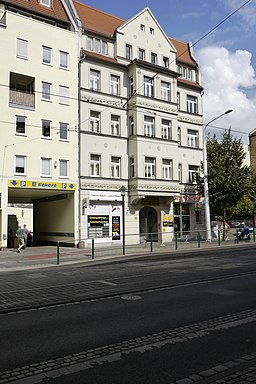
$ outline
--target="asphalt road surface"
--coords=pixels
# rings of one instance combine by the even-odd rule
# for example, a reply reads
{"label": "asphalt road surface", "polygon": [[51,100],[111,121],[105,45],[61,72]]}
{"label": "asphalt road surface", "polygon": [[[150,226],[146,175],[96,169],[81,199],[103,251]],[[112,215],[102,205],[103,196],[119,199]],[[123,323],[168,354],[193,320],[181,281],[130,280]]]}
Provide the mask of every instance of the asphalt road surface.
{"label": "asphalt road surface", "polygon": [[166,255],[134,259],[129,261],[86,267],[63,267],[5,274],[1,274],[0,289],[0,384],[5,383],[110,384],[159,384],[256,383],[256,307],[255,299],[256,277],[256,248],[244,248],[205,252],[195,255],[172,257]]}

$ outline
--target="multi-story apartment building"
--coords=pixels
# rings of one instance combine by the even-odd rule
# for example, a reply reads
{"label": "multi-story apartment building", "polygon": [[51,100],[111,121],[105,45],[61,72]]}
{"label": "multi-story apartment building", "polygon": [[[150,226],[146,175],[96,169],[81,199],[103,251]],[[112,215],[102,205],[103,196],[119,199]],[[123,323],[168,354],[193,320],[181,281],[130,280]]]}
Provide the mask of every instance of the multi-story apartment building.
{"label": "multi-story apartment building", "polygon": [[[79,51],[79,40],[75,10],[71,2],[67,0],[0,0],[0,41],[1,53],[0,90],[0,175],[0,242],[5,247],[7,243],[7,234],[15,231],[18,224],[23,225],[23,216],[27,206],[33,207],[33,229],[34,239],[40,241],[73,240],[78,237],[77,192],[78,181],[77,136],[77,97],[78,93],[77,70]],[[19,224],[14,217],[14,209],[22,205]]]}
{"label": "multi-story apartment building", "polygon": [[196,194],[194,180],[202,159],[202,115],[201,96],[202,88],[199,82],[199,68],[191,53],[189,45],[168,37],[148,7],[129,20],[125,21],[73,0],[83,28],[81,59],[79,65],[80,99],[79,115],[80,187],[81,239],[89,243],[91,238],[97,237],[100,241],[121,242],[122,230],[122,209],[120,187],[126,187],[125,207],[126,243],[138,242],[147,233],[153,233],[154,238],[163,241],[171,240],[175,229],[182,234],[202,229],[203,216],[201,212],[199,198]]}

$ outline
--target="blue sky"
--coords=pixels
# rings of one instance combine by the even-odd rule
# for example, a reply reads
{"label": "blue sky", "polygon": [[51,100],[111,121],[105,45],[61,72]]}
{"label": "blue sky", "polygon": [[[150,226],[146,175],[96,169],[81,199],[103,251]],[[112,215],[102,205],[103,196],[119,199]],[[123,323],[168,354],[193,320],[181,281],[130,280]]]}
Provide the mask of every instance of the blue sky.
{"label": "blue sky", "polygon": [[[248,133],[256,127],[256,81],[255,77],[256,61],[255,37],[256,33],[256,0],[250,0],[242,9],[226,21],[207,37],[193,47],[193,53],[200,65],[202,77],[201,82],[205,89],[204,102],[204,119],[206,123],[227,109],[233,109],[233,113],[218,121],[219,132],[230,127],[238,137],[242,136],[244,143],[247,135],[241,136],[240,132]],[[111,14],[128,20],[147,6],[149,7],[168,36],[173,37],[182,41],[194,43],[243,4],[247,1],[245,0],[132,0],[128,1],[116,0],[78,0],[89,5]]]}

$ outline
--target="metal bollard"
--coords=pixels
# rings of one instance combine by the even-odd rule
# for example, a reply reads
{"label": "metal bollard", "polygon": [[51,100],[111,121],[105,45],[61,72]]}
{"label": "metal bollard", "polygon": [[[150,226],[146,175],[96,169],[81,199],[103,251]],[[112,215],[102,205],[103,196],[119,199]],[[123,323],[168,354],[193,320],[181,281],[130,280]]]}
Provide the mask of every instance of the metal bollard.
{"label": "metal bollard", "polygon": [[221,243],[220,230],[218,228],[218,244],[220,247]]}
{"label": "metal bollard", "polygon": [[56,262],[58,266],[60,262],[60,243],[61,242],[57,241],[57,259]]}
{"label": "metal bollard", "polygon": [[175,236],[175,248],[177,251],[178,247],[178,234],[176,231]]}
{"label": "metal bollard", "polygon": [[95,248],[94,239],[92,239],[92,259],[94,259],[95,252]]}
{"label": "metal bollard", "polygon": [[150,234],[150,249],[152,253],[153,251],[153,247],[152,234]]}

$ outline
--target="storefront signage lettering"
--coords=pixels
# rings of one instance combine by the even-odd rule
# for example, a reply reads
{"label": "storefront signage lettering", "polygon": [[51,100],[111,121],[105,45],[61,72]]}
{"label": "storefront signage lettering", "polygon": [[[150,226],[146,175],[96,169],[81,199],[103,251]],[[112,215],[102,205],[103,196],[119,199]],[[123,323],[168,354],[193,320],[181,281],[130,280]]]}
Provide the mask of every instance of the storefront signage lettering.
{"label": "storefront signage lettering", "polygon": [[9,180],[9,187],[14,188],[29,188],[48,189],[75,190],[76,188],[76,184],[70,183],[64,183],[56,182],[58,183],[50,182],[42,182],[27,180],[20,180],[14,179],[16,180]]}
{"label": "storefront signage lettering", "polygon": [[112,216],[112,239],[115,240],[120,240],[120,216]]}
{"label": "storefront signage lettering", "polygon": [[121,193],[119,192],[101,191],[90,191],[89,198],[92,201],[98,201],[96,200],[105,201],[120,201],[122,200]]}
{"label": "storefront signage lettering", "polygon": [[109,216],[99,216],[89,215],[88,218],[88,226],[100,227],[103,226],[109,226]]}
{"label": "storefront signage lettering", "polygon": [[182,195],[180,196],[176,196],[174,199],[174,201],[179,202],[195,202],[202,201],[202,197],[197,195]]}

